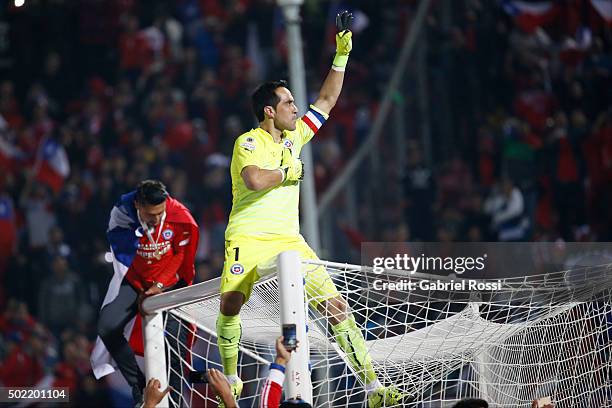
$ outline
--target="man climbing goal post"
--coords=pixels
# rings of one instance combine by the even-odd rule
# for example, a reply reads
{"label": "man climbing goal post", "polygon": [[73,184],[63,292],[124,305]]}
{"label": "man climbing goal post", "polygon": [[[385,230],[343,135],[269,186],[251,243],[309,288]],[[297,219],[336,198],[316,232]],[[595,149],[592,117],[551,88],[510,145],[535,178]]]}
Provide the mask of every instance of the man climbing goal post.
{"label": "man climbing goal post", "polygon": [[[327,119],[341,92],[345,71],[352,46],[352,32],[348,29],[353,16],[345,10],[337,15],[336,53],[332,66],[320,90],[318,97],[304,116],[298,119],[298,109],[285,81],[270,81],[258,86],[252,97],[252,107],[260,126],[239,136],[235,142],[230,169],[232,182],[233,205],[225,235],[225,261],[220,284],[221,300],[217,323],[218,345],[225,373],[237,400],[240,396],[244,384],[238,375],[238,351],[242,332],[240,309],[249,299],[253,286],[262,277],[257,268],[283,251],[297,251],[302,259],[318,260],[317,256],[299,232],[299,188],[305,169],[299,156],[303,146],[311,140]],[[362,334],[347,307],[346,301],[337,290],[325,267],[320,266],[304,273],[305,289],[311,307],[319,311],[330,323],[337,342],[346,355],[348,362],[368,391],[368,406],[375,407],[397,405],[404,396],[393,387],[385,388],[378,380]]]}

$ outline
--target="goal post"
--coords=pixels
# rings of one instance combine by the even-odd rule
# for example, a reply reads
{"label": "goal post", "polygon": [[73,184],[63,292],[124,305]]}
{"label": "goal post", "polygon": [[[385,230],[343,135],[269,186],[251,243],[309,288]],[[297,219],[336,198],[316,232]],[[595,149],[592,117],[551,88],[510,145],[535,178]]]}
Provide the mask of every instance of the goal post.
{"label": "goal post", "polygon": [[308,303],[305,297],[304,286],[304,279],[301,273],[301,263],[298,251],[287,251],[280,254],[277,259],[280,314],[281,325],[295,325],[296,331],[296,336],[299,346],[287,364],[284,389],[286,399],[302,400],[312,404],[312,387],[309,369],[309,360],[310,352],[307,334],[307,315],[306,308]]}
{"label": "goal post", "polygon": [[[278,301],[280,322],[274,335],[269,342],[267,353],[255,353],[251,349],[240,347],[241,352],[261,364],[267,365],[274,359],[270,352],[275,340],[281,333],[282,324],[296,325],[296,336],[299,346],[288,363],[286,369],[284,392],[287,399],[294,399],[312,403],[312,385],[310,377],[309,356],[309,344],[307,334],[307,302],[304,289],[304,278],[301,272],[302,264],[299,255],[296,251],[287,251],[279,254],[275,262],[268,264],[267,268],[274,267],[264,272],[273,275],[258,282],[260,284],[272,279],[278,282]],[[143,311],[147,314],[143,320],[143,333],[145,349],[144,362],[147,381],[151,378],[159,379],[163,389],[167,386],[168,381],[167,356],[170,352],[165,351],[164,342],[164,322],[161,314],[167,310],[186,325],[191,324],[198,326],[199,330],[215,338],[217,334],[214,326],[204,326],[195,318],[181,312],[181,307],[187,307],[212,296],[219,296],[220,277],[212,280],[165,293],[145,299],[142,306]],[[168,397],[166,396],[159,406],[169,406]],[[189,363],[186,367],[193,368]],[[268,360],[263,356],[268,354]]]}
{"label": "goal post", "polygon": [[[245,384],[240,401],[245,406],[258,406],[259,393],[275,355],[274,344],[281,331],[281,322],[290,322],[280,306],[288,293],[283,278],[286,264],[289,277],[299,277],[298,284],[310,268],[325,267],[347,303],[364,338],[379,380],[385,385],[392,385],[415,398],[416,403],[426,407],[447,407],[461,398],[484,397],[493,406],[522,408],[538,397],[552,396],[557,408],[610,405],[610,377],[612,363],[612,263],[584,269],[502,279],[503,289],[489,296],[453,298],[434,290],[411,293],[396,291],[381,292],[373,289],[372,281],[378,277],[370,267],[322,261],[298,261],[296,254],[284,253],[271,265],[272,271],[255,284],[250,298],[241,311],[243,329],[237,372]],[[294,323],[303,330],[300,350],[310,349],[305,357],[292,359],[312,381],[312,405],[316,407],[333,407],[362,408],[366,397],[364,389],[345,360],[325,317],[315,310],[307,309],[300,294],[289,297],[293,308],[304,311],[304,323]],[[216,342],[216,323],[220,302],[219,290],[220,278],[145,299],[143,307],[148,314],[167,311],[165,320],[175,319],[196,338],[191,354],[193,359],[183,364],[190,369],[222,368]],[[214,395],[203,384],[190,384],[183,373],[182,401],[184,406],[214,406]],[[166,353],[145,351],[151,358],[145,369],[148,377],[172,370],[158,363],[168,354],[179,352],[165,332]],[[147,340],[144,348],[159,347],[159,332],[155,340]],[[148,317],[145,321],[145,334],[158,323]],[[385,271],[389,277],[406,277],[405,271]],[[434,279],[433,275],[416,273],[411,279]],[[286,396],[298,395],[289,383],[285,385]]]}
{"label": "goal post", "polygon": [[[146,315],[142,320],[143,324],[144,355],[144,367],[147,384],[151,378],[155,378],[159,380],[163,391],[168,385],[168,375],[166,367],[166,357],[164,339],[164,323],[161,310],[154,313]],[[165,407],[169,406],[168,397],[166,394],[158,406]]]}

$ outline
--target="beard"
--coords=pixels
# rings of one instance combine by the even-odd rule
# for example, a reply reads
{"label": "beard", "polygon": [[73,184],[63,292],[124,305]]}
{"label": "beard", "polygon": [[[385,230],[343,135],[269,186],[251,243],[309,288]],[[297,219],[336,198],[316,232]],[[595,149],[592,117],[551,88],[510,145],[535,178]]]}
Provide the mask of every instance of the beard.
{"label": "beard", "polygon": [[286,122],[275,122],[274,124],[275,128],[282,132],[285,131],[293,131],[296,129],[297,119],[295,120],[290,120]]}
{"label": "beard", "polygon": [[287,124],[287,125],[284,130],[293,131],[296,129],[296,121],[289,121]]}

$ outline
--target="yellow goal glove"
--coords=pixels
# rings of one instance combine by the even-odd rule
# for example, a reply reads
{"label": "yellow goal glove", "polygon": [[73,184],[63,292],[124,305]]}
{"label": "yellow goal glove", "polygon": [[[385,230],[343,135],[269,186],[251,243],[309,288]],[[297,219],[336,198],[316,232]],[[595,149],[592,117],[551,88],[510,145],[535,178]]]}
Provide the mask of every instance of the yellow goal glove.
{"label": "yellow goal glove", "polygon": [[304,166],[302,161],[298,158],[294,158],[291,153],[291,150],[287,149],[283,149],[283,155],[280,169],[283,173],[283,177],[282,182],[287,181],[299,181],[303,180],[304,174]]}
{"label": "yellow goal glove", "polygon": [[336,35],[336,53],[332,65],[332,69],[339,71],[344,71],[348,61],[348,57],[352,49],[352,32],[348,29],[353,18],[353,14],[347,11],[343,11],[337,14],[336,19],[336,25],[338,32]]}

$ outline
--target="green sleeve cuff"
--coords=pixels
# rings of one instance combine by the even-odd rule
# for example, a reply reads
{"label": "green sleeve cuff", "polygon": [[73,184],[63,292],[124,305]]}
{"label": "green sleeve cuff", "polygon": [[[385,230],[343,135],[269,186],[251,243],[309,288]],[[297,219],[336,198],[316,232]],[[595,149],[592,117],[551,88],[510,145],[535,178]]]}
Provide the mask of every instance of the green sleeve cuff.
{"label": "green sleeve cuff", "polygon": [[333,61],[333,66],[341,68],[345,68],[347,64],[349,56],[347,55],[340,55],[336,54]]}

